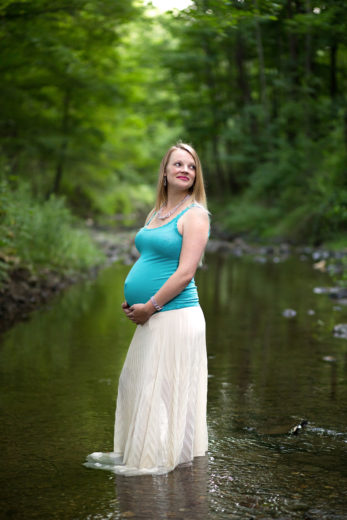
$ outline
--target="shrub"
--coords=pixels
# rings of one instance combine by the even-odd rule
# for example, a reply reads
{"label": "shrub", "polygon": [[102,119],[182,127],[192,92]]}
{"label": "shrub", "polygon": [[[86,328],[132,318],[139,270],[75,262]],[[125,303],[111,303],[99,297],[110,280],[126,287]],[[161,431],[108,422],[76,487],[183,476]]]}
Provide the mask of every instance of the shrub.
{"label": "shrub", "polygon": [[[63,199],[52,196],[49,200],[39,201],[33,197],[28,185],[24,183],[19,184],[15,189],[11,189],[8,182],[3,180],[0,184],[0,247],[3,253],[3,258],[15,259],[17,264],[27,267],[32,271],[37,272],[44,268],[55,269],[59,271],[75,271],[85,270],[103,261],[103,255],[92,241],[87,231],[79,228],[79,223],[66,206]],[[0,276],[5,277],[7,267],[0,267]]]}

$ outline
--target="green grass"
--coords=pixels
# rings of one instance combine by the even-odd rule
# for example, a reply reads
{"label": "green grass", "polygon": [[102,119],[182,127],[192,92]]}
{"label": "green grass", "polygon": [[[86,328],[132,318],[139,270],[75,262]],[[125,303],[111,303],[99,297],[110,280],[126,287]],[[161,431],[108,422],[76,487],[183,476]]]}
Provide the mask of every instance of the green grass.
{"label": "green grass", "polygon": [[36,200],[32,195],[27,184],[21,184],[15,189],[11,189],[7,181],[0,181],[0,247],[2,258],[0,262],[0,278],[7,278],[10,265],[23,266],[34,272],[38,273],[44,269],[51,269],[66,273],[86,270],[102,262],[105,257],[92,241],[87,230],[81,229],[79,221],[74,217],[66,206],[62,198],[53,197],[45,201]]}

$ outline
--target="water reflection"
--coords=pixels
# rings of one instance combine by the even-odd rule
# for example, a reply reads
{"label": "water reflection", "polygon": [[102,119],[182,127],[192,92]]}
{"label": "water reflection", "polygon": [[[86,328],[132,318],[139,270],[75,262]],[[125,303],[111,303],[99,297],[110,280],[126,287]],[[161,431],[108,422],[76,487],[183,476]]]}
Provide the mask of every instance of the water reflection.
{"label": "water reflection", "polygon": [[[2,425],[1,444],[6,465],[0,477],[1,513],[4,518],[96,519],[143,518],[225,519],[274,518],[342,519],[346,508],[347,470],[346,458],[347,434],[345,407],[347,400],[347,355],[346,340],[332,336],[333,325],[347,322],[347,309],[334,310],[334,303],[326,294],[314,294],[313,288],[330,284],[327,275],[313,270],[309,264],[293,258],[281,263],[256,263],[251,259],[206,255],[206,269],[198,271],[197,282],[207,323],[209,370],[208,418],[209,434],[209,459],[204,457],[165,476],[128,478],[84,468],[82,464],[88,452],[112,450],[114,414],[118,377],[135,327],[121,313],[123,281],[130,267],[115,265],[101,273],[97,280],[73,287],[45,309],[34,314],[28,322],[19,324],[2,337],[0,353]],[[304,419],[309,423],[298,436],[288,435],[290,427]],[[282,311],[289,308],[296,310],[295,318],[285,318]]]}
{"label": "water reflection", "polygon": [[208,458],[204,456],[195,458],[193,463],[179,466],[172,472],[164,476],[157,476],[135,477],[127,478],[117,475],[115,479],[116,491],[121,514],[125,517],[131,517],[144,519],[159,520],[166,518],[201,520],[208,517],[207,482]]}

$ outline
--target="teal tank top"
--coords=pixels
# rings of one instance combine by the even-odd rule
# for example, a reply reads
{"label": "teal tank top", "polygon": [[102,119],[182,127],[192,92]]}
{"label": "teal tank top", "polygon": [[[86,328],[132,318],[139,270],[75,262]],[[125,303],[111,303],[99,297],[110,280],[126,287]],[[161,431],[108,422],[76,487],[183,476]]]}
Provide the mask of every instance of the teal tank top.
{"label": "teal tank top", "polygon": [[[192,204],[179,213],[174,219],[159,227],[150,229],[146,225],[140,229],[135,238],[135,245],[141,255],[131,269],[125,281],[124,291],[125,299],[130,306],[136,303],[146,303],[162,286],[167,280],[177,269],[182,246],[183,237],[179,232],[177,226],[178,219],[189,209],[193,206],[197,206],[199,204]],[[193,278],[181,293],[165,304],[161,312],[170,310],[199,305],[197,289]]]}

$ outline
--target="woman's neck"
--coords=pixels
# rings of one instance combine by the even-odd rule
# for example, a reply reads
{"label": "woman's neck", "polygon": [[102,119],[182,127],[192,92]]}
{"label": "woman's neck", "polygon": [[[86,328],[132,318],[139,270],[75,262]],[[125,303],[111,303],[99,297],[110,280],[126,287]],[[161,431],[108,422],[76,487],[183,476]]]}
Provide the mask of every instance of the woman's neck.
{"label": "woman's neck", "polygon": [[185,198],[190,193],[187,191],[174,191],[176,192],[169,191],[168,193],[168,197],[166,205],[166,208],[170,210],[171,208],[175,206]]}

